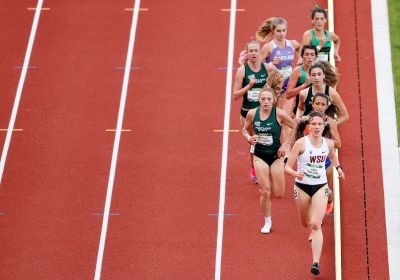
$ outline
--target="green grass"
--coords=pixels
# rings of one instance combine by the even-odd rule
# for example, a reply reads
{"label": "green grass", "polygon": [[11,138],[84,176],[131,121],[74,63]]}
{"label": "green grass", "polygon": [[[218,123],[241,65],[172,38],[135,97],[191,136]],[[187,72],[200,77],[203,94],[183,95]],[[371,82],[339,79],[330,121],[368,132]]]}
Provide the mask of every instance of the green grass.
{"label": "green grass", "polygon": [[398,140],[400,140],[400,0],[388,0],[388,4],[390,27],[391,46],[394,82],[395,98],[396,106],[397,128],[398,136]]}

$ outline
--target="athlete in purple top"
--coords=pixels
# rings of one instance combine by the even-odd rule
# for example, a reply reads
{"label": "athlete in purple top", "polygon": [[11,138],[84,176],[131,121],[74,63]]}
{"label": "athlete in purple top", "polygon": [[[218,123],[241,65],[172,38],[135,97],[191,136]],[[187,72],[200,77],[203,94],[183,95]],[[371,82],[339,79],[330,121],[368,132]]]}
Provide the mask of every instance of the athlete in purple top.
{"label": "athlete in purple top", "polygon": [[[284,77],[284,82],[282,90],[285,91],[287,86],[290,75],[292,71],[292,64],[294,57],[294,49],[290,40],[284,40],[284,46],[282,49],[275,40],[272,40],[272,51],[270,55],[266,57],[266,62],[274,64],[277,69],[281,72]],[[275,63],[273,62],[275,58]]]}
{"label": "athlete in purple top", "polygon": [[[257,39],[268,42],[262,47],[260,58],[273,65],[281,72],[284,77],[284,82],[281,97],[285,94],[286,89],[292,69],[292,65],[295,53],[299,51],[300,44],[295,40],[287,40],[286,37],[288,25],[286,20],[284,18],[272,17],[264,21],[257,31],[256,35]],[[277,106],[290,113],[289,108],[286,108],[286,98],[278,97]]]}

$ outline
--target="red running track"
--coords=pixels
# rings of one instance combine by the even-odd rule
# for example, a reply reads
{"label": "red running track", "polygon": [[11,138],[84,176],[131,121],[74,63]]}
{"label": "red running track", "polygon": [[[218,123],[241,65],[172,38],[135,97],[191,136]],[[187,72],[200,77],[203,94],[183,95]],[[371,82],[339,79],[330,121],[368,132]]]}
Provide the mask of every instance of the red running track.
{"label": "red running track", "polygon": [[[122,134],[116,177],[103,265],[102,279],[209,279],[214,277],[217,220],[219,188],[222,135],[212,131],[223,127],[225,81],[226,73],[217,68],[226,66],[229,13],[220,10],[230,6],[229,1],[213,1],[207,4],[179,0],[168,3],[143,0],[140,6],[150,10],[140,12],[132,66],[140,68],[132,71],[123,127],[133,131]],[[51,11],[43,11],[31,60],[38,68],[28,73],[16,125],[25,131],[13,136],[0,193],[0,211],[7,213],[0,217],[1,263],[2,279],[86,279],[93,278],[102,218],[93,214],[103,211],[114,134],[104,131],[115,126],[123,72],[114,68],[124,65],[132,13],[123,10],[133,5],[132,1],[119,0],[112,3],[82,4],[78,1],[63,3],[44,1]],[[368,4],[358,1],[356,22],[352,3],[336,6],[337,32],[343,40],[341,53],[344,61],[340,66],[342,78],[339,90],[350,110],[352,120],[342,128],[345,137],[341,157],[349,178],[342,186],[343,228],[343,257],[344,279],[376,279],[387,279],[384,222],[380,169],[372,159],[379,163],[379,144],[375,140],[377,122],[373,78],[372,50],[359,47],[358,57],[355,45],[363,46],[371,40],[371,31]],[[259,212],[257,187],[249,183],[246,146],[240,134],[231,133],[230,137],[225,212],[234,215],[225,217],[222,265],[222,279],[309,279],[310,253],[306,230],[301,227],[291,195],[291,181],[287,182],[285,199],[273,201],[273,232],[267,236],[259,234],[263,216]],[[258,1],[238,2],[238,7],[247,11],[237,13],[235,58],[258,25],[268,16],[283,16],[289,20],[289,38],[300,38],[303,31],[309,27],[309,7],[298,1],[280,3],[282,14],[258,8]],[[325,243],[322,260],[322,279],[334,279],[333,217],[328,216],[324,224]],[[22,58],[30,28],[29,18],[19,10],[27,18],[25,34],[12,39]],[[13,80],[20,78],[4,70],[8,78],[9,100],[0,109],[11,112]],[[239,129],[239,103],[232,102],[231,129]],[[355,19],[354,32],[338,20],[342,17]],[[10,28],[24,28],[10,20]],[[1,122],[9,123],[2,113]],[[354,158],[364,159],[360,163],[354,162]],[[355,69],[358,60],[360,75]]]}

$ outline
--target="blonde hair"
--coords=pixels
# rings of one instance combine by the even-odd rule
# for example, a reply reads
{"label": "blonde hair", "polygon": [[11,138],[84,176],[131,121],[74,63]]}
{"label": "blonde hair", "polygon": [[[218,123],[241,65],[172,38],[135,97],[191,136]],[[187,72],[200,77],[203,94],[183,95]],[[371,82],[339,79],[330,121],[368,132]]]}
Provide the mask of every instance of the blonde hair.
{"label": "blonde hair", "polygon": [[248,46],[252,44],[256,44],[259,45],[260,49],[261,47],[260,41],[259,41],[255,39],[252,39],[250,40],[246,43],[246,47],[245,48],[247,52],[248,50]]}
{"label": "blonde hair", "polygon": [[275,99],[282,91],[282,87],[284,80],[284,78],[282,74],[276,69],[275,69],[268,73],[268,75],[265,86],[263,87],[261,91],[269,91],[273,93]]}
{"label": "blonde hair", "polygon": [[271,40],[271,36],[277,25],[282,24],[286,25],[287,28],[287,22],[284,18],[278,17],[272,17],[267,19],[266,19],[258,29],[256,33],[256,38],[261,41],[263,42]]}

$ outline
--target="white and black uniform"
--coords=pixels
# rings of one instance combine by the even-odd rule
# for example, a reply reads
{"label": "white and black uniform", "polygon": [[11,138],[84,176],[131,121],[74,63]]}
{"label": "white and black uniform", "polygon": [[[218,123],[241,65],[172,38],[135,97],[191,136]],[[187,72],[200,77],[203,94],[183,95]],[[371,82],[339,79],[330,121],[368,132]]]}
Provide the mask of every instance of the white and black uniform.
{"label": "white and black uniform", "polygon": [[297,171],[305,173],[304,174],[303,180],[295,179],[295,185],[301,189],[305,192],[311,197],[322,187],[326,186],[325,194],[328,195],[327,180],[325,166],[325,162],[327,158],[329,153],[329,149],[327,139],[323,138],[323,142],[321,147],[317,148],[312,145],[310,141],[309,136],[305,136],[305,149],[303,153],[298,156],[297,163]]}

